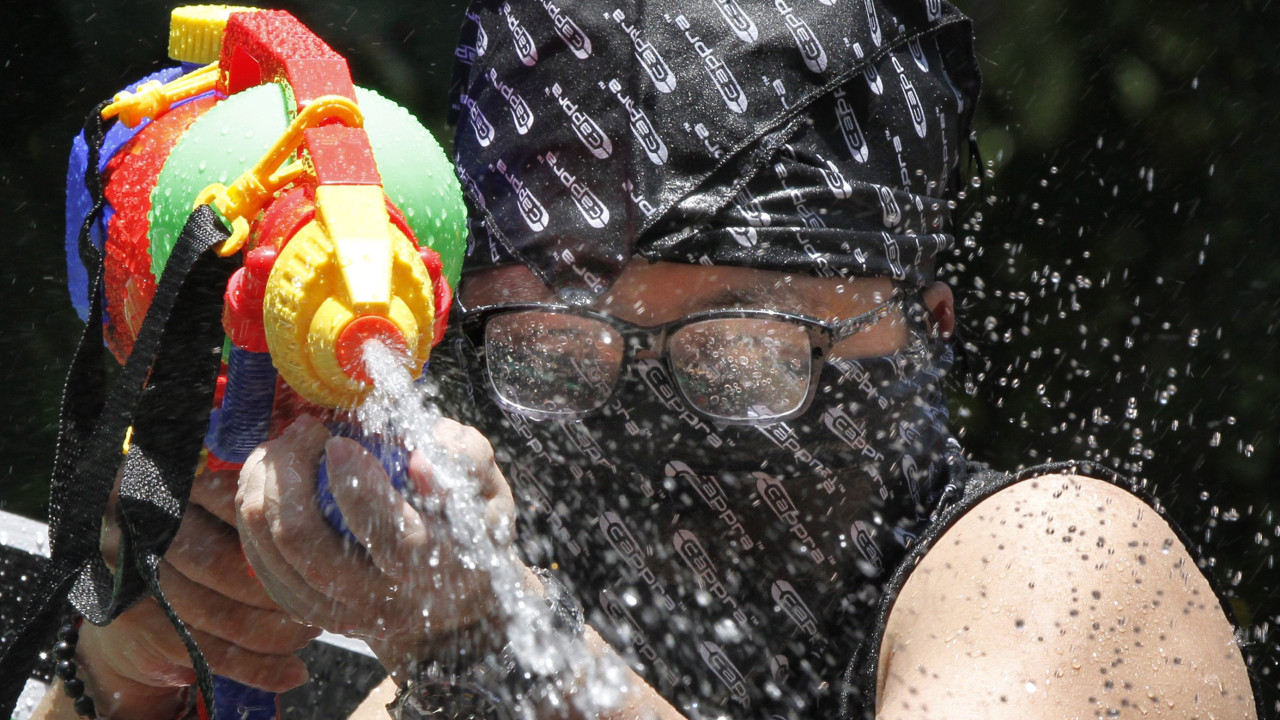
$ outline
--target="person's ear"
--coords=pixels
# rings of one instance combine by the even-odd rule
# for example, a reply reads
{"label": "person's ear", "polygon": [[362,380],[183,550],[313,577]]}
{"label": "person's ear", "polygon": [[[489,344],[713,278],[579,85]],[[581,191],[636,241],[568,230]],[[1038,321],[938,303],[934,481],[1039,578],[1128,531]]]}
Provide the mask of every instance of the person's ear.
{"label": "person's ear", "polygon": [[953,334],[955,327],[954,296],[950,287],[945,282],[938,281],[925,288],[922,294],[923,301],[930,314],[930,330],[938,332],[943,339],[949,339]]}

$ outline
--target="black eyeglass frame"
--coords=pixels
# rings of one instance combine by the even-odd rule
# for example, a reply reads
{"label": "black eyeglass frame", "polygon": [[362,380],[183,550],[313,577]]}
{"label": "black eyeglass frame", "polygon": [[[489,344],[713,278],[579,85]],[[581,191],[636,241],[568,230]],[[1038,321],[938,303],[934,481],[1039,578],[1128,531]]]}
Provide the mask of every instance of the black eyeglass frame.
{"label": "black eyeglass frame", "polygon": [[[716,424],[768,425],[789,420],[803,413],[812,403],[826,356],[836,344],[874,326],[897,311],[904,311],[909,303],[924,311],[923,301],[916,289],[909,290],[895,283],[891,297],[865,313],[839,321],[831,322],[804,315],[773,310],[729,308],[700,311],[668,322],[650,326],[642,326],[587,307],[557,303],[535,302],[502,303],[459,309],[458,326],[483,363],[490,393],[503,408],[534,419],[575,420],[598,411],[612,399],[625,372],[634,359],[638,347],[658,348],[660,358],[680,398],[687,408],[701,417]],[[704,321],[737,318],[780,320],[802,326],[806,330],[811,350],[810,375],[804,400],[791,412],[766,417],[728,418],[704,411],[685,391],[670,357],[668,339],[681,328]],[[567,314],[599,321],[615,329],[623,339],[624,345],[616,378],[599,404],[587,410],[552,411],[525,407],[506,399],[497,388],[489,369],[486,348],[485,331],[489,320],[502,315],[528,311]],[[904,319],[910,323],[915,312],[902,312]],[[648,343],[643,345],[635,341],[642,338]]]}

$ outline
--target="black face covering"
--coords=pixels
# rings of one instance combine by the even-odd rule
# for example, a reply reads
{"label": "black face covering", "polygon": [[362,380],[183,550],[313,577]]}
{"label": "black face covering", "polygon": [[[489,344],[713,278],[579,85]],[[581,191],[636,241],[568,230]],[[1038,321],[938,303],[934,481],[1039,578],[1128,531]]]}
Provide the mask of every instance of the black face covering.
{"label": "black face covering", "polygon": [[483,366],[465,340],[455,338],[438,362],[467,370],[450,380],[473,400],[464,412],[492,441],[522,508],[524,552],[531,562],[559,568],[583,600],[596,627],[619,648],[632,648],[650,682],[686,711],[723,712],[735,717],[813,712],[829,699],[827,683],[838,676],[873,613],[875,579],[890,568],[917,532],[937,492],[946,438],[946,408],[938,385],[950,362],[949,347],[919,334],[910,347],[892,356],[826,362],[812,406],[792,421],[765,426],[715,425],[685,408],[660,360],[634,360],[607,407],[575,422],[539,421],[501,410],[491,398]]}

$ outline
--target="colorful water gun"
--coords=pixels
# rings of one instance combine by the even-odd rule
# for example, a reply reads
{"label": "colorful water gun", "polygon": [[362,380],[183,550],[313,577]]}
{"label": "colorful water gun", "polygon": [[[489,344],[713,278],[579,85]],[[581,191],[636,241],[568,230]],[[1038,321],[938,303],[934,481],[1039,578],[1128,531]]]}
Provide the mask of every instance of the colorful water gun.
{"label": "colorful water gun", "polygon": [[[171,21],[169,55],[183,65],[152,74],[117,95],[101,116],[120,120],[106,134],[98,161],[108,207],[89,235],[104,255],[105,337],[110,350],[122,364],[130,353],[168,257],[194,206],[210,205],[232,232],[218,252],[244,259],[226,287],[223,324],[228,340],[206,444],[206,464],[213,469],[237,469],[254,448],[307,408],[354,408],[369,386],[361,348],[372,338],[399,349],[414,369],[421,370],[445,326],[465,242],[465,207],[450,162],[428,131],[400,106],[352,84],[347,62],[287,12],[220,6],[176,8]],[[73,149],[68,178],[68,267],[73,300],[84,318],[89,304],[77,243],[81,224],[95,202],[82,182],[92,155],[82,134]],[[214,687],[220,714],[256,719],[274,716],[274,700],[219,678]]]}

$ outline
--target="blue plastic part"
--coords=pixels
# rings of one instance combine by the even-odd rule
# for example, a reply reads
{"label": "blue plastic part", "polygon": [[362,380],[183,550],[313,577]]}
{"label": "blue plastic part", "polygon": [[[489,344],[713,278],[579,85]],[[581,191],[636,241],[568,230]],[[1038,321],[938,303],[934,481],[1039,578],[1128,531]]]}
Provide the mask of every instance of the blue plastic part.
{"label": "blue plastic part", "polygon": [[269,353],[257,353],[233,346],[229,351],[226,389],[221,407],[216,413],[216,418],[212,420],[205,444],[211,453],[220,460],[231,463],[243,463],[254,449],[267,439],[271,421],[277,377],[277,373]]}
{"label": "blue plastic part", "polygon": [[[80,258],[78,239],[80,229],[86,215],[92,207],[92,199],[84,184],[84,177],[88,164],[88,148],[82,131],[73,141],[69,158],[66,189],[65,242],[68,285],[72,303],[81,319],[87,319],[89,305],[87,272]],[[99,158],[98,173],[102,172],[115,154],[151,121],[147,120],[130,129],[120,122],[113,124],[106,134]],[[201,66],[185,64],[158,71],[140,79],[125,88],[127,92],[134,92],[143,84],[154,80],[164,84],[176,79]],[[90,236],[93,243],[101,252],[107,235],[107,225],[114,211],[108,204],[102,216],[94,226]],[[174,108],[197,98],[192,98],[174,103]]]}
{"label": "blue plastic part", "polygon": [[273,720],[277,715],[276,693],[260,690],[220,676],[215,676],[213,680],[215,703],[215,713],[218,720]]}
{"label": "blue plastic part", "polygon": [[[406,494],[407,486],[408,452],[402,447],[385,443],[375,438],[364,435],[358,428],[348,424],[339,424],[329,427],[334,434],[354,439],[379,460],[393,485],[402,494]],[[326,462],[326,456],[322,455],[317,472],[317,494],[321,511],[332,526],[349,539],[358,543],[358,539],[349,529],[330,490]]]}

